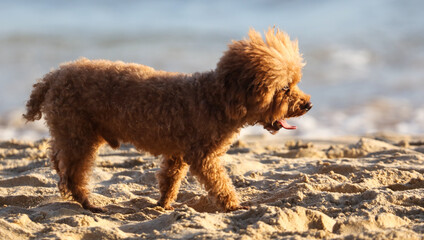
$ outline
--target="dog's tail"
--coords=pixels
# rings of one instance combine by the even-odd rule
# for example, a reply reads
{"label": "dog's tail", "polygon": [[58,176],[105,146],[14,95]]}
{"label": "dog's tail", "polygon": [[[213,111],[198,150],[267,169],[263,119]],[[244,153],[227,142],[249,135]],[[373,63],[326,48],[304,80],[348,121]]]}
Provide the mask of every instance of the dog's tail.
{"label": "dog's tail", "polygon": [[35,84],[33,85],[33,89],[31,93],[30,98],[27,102],[26,104],[26,108],[27,112],[22,116],[28,121],[33,121],[41,119],[42,115],[41,108],[42,110],[42,105],[44,101],[46,93],[47,93],[50,87],[50,83],[55,74],[51,72],[47,74],[44,78],[40,80]]}

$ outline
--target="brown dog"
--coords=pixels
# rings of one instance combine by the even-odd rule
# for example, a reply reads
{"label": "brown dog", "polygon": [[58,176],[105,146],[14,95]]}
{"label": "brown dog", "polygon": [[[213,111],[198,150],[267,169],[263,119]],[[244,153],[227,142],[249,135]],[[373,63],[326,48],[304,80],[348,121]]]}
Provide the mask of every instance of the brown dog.
{"label": "brown dog", "polygon": [[92,60],[83,59],[61,65],[60,68],[45,75],[43,79],[36,83],[27,104],[27,113],[23,116],[29,121],[39,120],[44,113],[51,136],[51,159],[54,167],[60,177],[59,188],[62,194],[70,195],[85,208],[95,212],[104,210],[91,204],[88,195],[87,183],[98,147],[106,142],[113,148],[118,148],[121,142],[133,143],[137,149],[164,156],[161,168],[157,175],[161,196],[158,204],[166,209],[172,209],[171,204],[176,198],[181,181],[188,169],[203,184],[210,195],[214,196],[217,204],[226,211],[236,210],[241,208],[231,181],[220,163],[219,156],[225,153],[242,127],[259,123],[273,134],[283,127],[289,129],[296,128],[286,123],[285,119],[303,115],[311,108],[310,97],[302,92],[296,85],[301,79],[301,70],[304,65],[297,42],[292,42],[285,33],[271,29],[266,33],[265,42],[259,33],[251,29],[248,39],[233,42],[218,63],[214,71],[202,73],[186,74],[157,71],[147,66],[102,60]]}

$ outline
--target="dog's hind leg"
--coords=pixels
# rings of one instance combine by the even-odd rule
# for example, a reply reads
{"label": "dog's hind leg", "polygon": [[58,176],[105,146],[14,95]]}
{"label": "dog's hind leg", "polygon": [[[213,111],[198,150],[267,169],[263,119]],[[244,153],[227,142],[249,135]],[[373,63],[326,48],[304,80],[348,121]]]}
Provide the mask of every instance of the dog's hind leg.
{"label": "dog's hind leg", "polygon": [[[52,166],[56,171],[59,176],[59,178],[58,187],[60,192],[63,197],[68,197],[70,194],[69,190],[64,179],[64,173],[66,172],[66,168],[64,162],[60,162],[62,158],[58,158],[60,151],[59,147],[57,145],[56,141],[52,139],[50,142],[50,146],[49,151],[50,159]],[[59,164],[60,166],[62,168],[59,168]]]}
{"label": "dog's hind leg", "polygon": [[[103,208],[96,207],[89,201],[89,191],[87,187],[92,166],[95,159],[97,150],[103,141],[104,140],[89,129],[79,129],[79,133],[85,133],[80,136],[76,136],[73,134],[59,134],[56,132],[52,132],[52,143],[51,156],[53,165],[59,175],[60,179],[58,185],[62,195],[68,196],[71,195],[75,201],[79,202],[84,208],[94,212],[104,212]],[[73,135],[72,137],[68,135]]]}
{"label": "dog's hind leg", "polygon": [[157,204],[159,205],[167,210],[172,210],[171,204],[177,197],[181,181],[185,176],[187,172],[188,167],[187,163],[185,163],[181,157],[164,157],[161,164],[161,169],[156,175],[158,180],[161,197]]}
{"label": "dog's hind leg", "polygon": [[222,208],[227,211],[232,211],[240,209],[247,209],[247,207],[240,206],[235,190],[230,179],[227,174],[225,170],[220,163],[220,159],[216,158],[211,158],[207,157],[201,161],[197,160],[192,162],[190,166],[190,171],[193,175],[197,177],[201,184],[203,184],[210,195],[214,197],[218,205]]}

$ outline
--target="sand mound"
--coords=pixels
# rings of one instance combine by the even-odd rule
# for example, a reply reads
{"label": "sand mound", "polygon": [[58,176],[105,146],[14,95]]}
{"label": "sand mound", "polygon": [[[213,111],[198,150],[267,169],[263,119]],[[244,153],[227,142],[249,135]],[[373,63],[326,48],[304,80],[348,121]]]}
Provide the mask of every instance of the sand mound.
{"label": "sand mound", "polygon": [[56,186],[58,178],[49,166],[47,155],[48,141],[44,140],[32,143],[15,141],[0,142],[0,235],[0,239],[52,238],[57,239],[123,239],[127,238],[170,239],[275,239],[305,238],[310,239],[332,238],[361,239],[421,239],[424,232],[424,155],[422,150],[424,140],[411,138],[375,137],[370,136],[349,144],[341,140],[300,142],[294,141],[265,143],[240,141],[233,145],[227,155],[222,158],[243,203],[250,206],[250,210],[242,210],[230,213],[219,212],[207,194],[190,174],[184,179],[174,211],[167,211],[155,205],[159,195],[155,176],[160,160],[147,154],[139,153],[128,144],[115,151],[105,147],[100,150],[92,178],[92,197],[95,204],[108,208],[107,214],[94,214],[81,208],[79,204],[61,198]]}

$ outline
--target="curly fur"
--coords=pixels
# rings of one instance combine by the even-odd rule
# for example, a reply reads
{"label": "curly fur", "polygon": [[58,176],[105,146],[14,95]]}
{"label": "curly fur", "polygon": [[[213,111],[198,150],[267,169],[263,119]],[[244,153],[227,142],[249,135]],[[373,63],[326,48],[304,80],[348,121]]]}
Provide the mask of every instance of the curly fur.
{"label": "curly fur", "polygon": [[59,188],[62,194],[71,196],[85,208],[95,212],[104,210],[91,204],[87,187],[89,177],[99,146],[107,142],[112,148],[118,148],[121,142],[132,143],[137,149],[164,156],[161,168],[157,175],[161,197],[158,204],[167,209],[172,209],[171,204],[176,198],[181,181],[188,169],[195,175],[222,209],[229,211],[241,208],[234,188],[225,170],[220,163],[219,157],[227,151],[233,139],[242,127],[259,123],[272,132],[278,131],[275,122],[281,119],[300,116],[310,109],[309,96],[300,91],[296,84],[301,80],[301,70],[304,64],[296,42],[292,42],[285,33],[271,29],[267,32],[264,41],[259,33],[251,28],[248,39],[233,42],[218,63],[214,71],[193,74],[173,73],[158,70],[140,64],[82,59],[61,65],[58,69],[49,73],[35,85],[27,105],[27,113],[23,116],[29,121],[39,120],[43,113],[51,134],[51,160],[55,169],[60,177]]}

